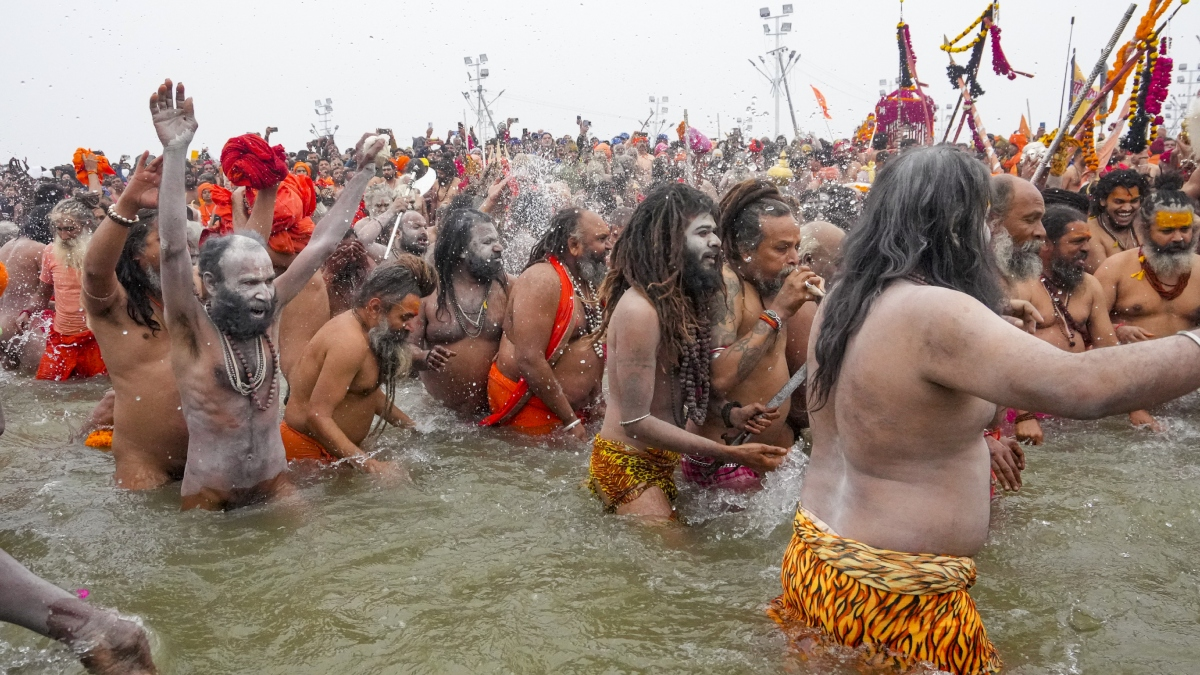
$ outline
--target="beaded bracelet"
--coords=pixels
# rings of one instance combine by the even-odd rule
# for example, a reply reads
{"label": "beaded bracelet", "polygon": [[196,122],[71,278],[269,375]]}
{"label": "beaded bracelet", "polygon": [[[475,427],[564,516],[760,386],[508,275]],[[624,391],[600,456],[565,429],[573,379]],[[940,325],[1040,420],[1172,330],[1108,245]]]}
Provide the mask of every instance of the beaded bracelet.
{"label": "beaded bracelet", "polygon": [[106,212],[108,217],[115,222],[126,227],[130,227],[139,222],[139,218],[135,215],[133,219],[129,219],[122,216],[116,212],[116,204],[110,204]]}

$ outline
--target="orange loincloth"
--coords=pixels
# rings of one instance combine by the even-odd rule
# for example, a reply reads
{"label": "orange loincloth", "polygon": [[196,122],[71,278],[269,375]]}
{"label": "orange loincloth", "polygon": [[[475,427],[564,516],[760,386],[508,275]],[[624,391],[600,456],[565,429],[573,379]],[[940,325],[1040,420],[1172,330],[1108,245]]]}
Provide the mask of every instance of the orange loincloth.
{"label": "orange loincloth", "polygon": [[[551,411],[540,398],[531,395],[524,406],[512,416],[500,424],[510,426],[528,435],[543,435],[551,433],[562,424],[560,418]],[[514,396],[519,397],[524,394],[517,394],[519,384],[504,376],[493,361],[489,372],[487,393],[491,411],[498,411]]]}
{"label": "orange loincloth", "polygon": [[63,381],[74,375],[87,378],[106,374],[107,370],[102,358],[100,349],[91,331],[86,331],[73,335],[65,336],[50,327],[47,335],[46,348],[38,367],[35,379],[46,380]]}
{"label": "orange loincloth", "polygon": [[[488,387],[489,403],[492,414],[479,423],[483,426],[496,426],[511,425],[528,434],[539,435],[550,433],[561,424],[561,420],[546,407],[544,403],[530,393],[528,384],[524,379],[514,382],[503,376],[493,362],[489,374]],[[564,267],[555,256],[549,256],[548,261],[556,271],[560,280],[560,297],[550,338],[546,348],[545,358],[549,361],[569,339],[568,331],[571,325],[575,309],[574,297],[575,291],[574,286]],[[526,419],[526,424],[518,424],[515,420],[522,417],[531,406],[535,409]],[[545,412],[537,412],[539,408]]]}
{"label": "orange loincloth", "polygon": [[337,461],[336,457],[332,456],[320,443],[311,437],[295,430],[285,422],[281,422],[280,429],[286,456],[288,462],[299,460],[312,460],[324,463],[331,463]]}
{"label": "orange loincloth", "polygon": [[794,521],[794,535],[784,555],[781,576],[784,593],[773,601],[767,611],[794,639],[810,637],[816,630],[818,644],[828,641],[859,650],[869,666],[898,667],[906,672],[920,663],[930,663],[938,670],[963,675],[998,673],[1003,667],[968,590],[975,583],[976,569],[972,558],[908,553],[879,549],[839,536],[816,517],[799,505]]}

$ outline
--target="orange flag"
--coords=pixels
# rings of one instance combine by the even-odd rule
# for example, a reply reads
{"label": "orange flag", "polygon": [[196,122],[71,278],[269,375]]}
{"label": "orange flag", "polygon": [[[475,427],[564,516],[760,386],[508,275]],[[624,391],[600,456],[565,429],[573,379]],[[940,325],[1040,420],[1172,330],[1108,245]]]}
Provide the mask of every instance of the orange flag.
{"label": "orange flag", "polygon": [[828,105],[824,96],[814,85],[810,85],[821,108],[824,115],[825,119],[832,119],[828,109]]}
{"label": "orange flag", "polygon": [[1033,133],[1024,115],[1022,115],[1019,128],[1019,132],[1029,141],[1033,141],[1038,139],[1033,138]]}

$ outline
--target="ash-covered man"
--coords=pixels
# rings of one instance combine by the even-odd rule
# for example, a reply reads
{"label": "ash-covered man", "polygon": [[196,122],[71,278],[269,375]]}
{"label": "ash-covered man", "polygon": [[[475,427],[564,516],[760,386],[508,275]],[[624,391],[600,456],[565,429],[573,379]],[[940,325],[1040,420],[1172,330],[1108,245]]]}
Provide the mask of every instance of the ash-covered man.
{"label": "ash-covered man", "polygon": [[[150,107],[156,131],[163,144],[163,173],[159,198],[160,263],[166,323],[172,344],[171,357],[189,430],[188,457],[181,487],[182,508],[233,508],[289,493],[293,489],[285,476],[286,457],[279,430],[278,361],[274,346],[280,312],[310,280],[346,232],[370,176],[368,172],[358,174],[315,229],[307,245],[278,277],[263,242],[241,234],[210,238],[200,252],[199,273],[210,303],[202,305],[193,292],[193,275],[188,253],[183,182],[187,149],[197,127],[191,99],[185,99],[183,84],[173,87],[169,79],[151,96]],[[384,141],[376,139],[364,150],[365,135],[358,145],[356,160],[360,166],[382,150]]]}
{"label": "ash-covered man", "polygon": [[313,460],[324,463],[346,460],[367,472],[401,477],[408,475],[400,465],[375,459],[362,448],[376,416],[393,426],[412,427],[412,420],[394,405],[396,387],[412,366],[408,341],[410,324],[420,311],[420,292],[418,282],[409,268],[398,264],[376,268],[357,291],[355,306],[326,323],[307,346],[290,382],[291,392],[280,429],[288,460]]}
{"label": "ash-covered man", "polygon": [[1150,194],[1149,183],[1144,175],[1133,169],[1114,170],[1103,176],[1095,185],[1092,192],[1093,207],[1092,212],[1093,218],[1089,223],[1093,241],[1088,260],[1087,271],[1095,275],[1106,259],[1121,252],[1139,248],[1142,243],[1134,226],[1137,214],[1143,202]]}
{"label": "ash-covered man", "polygon": [[115,462],[114,482],[118,487],[134,490],[151,489],[183,476],[188,446],[188,431],[170,358],[171,344],[162,311],[158,226],[156,220],[157,194],[162,171],[162,157],[147,164],[147,152],[137,160],[130,182],[94,235],[85,258],[81,300],[108,366],[114,392],[111,446]]}
{"label": "ash-covered man", "polygon": [[44,248],[40,274],[41,292],[33,307],[23,313],[23,327],[28,328],[33,314],[48,305],[52,294],[55,302],[53,323],[47,335],[46,348],[37,370],[36,379],[61,381],[73,376],[88,378],[107,373],[99,346],[87,324],[87,317],[81,302],[81,274],[95,222],[91,209],[75,199],[67,199],[57,204],[50,213],[50,222],[55,232],[55,240]]}
{"label": "ash-covered man", "polygon": [[[1035,336],[1065,351],[1081,353],[1092,347],[1109,347],[1118,344],[1108,313],[1107,303],[1099,281],[1085,270],[1091,243],[1091,236],[1086,215],[1066,205],[1053,205],[1047,208],[1042,220],[1046,235],[1046,243],[1041,252],[1043,271],[1038,278],[1015,283],[1012,297],[1030,302],[1044,320],[1036,324]],[[1037,413],[1009,409],[1009,420],[1015,424],[1015,436],[1018,441],[1041,445],[1045,437]]]}
{"label": "ash-covered man", "polygon": [[[1116,325],[1116,337],[1123,343],[1140,342],[1196,328],[1200,323],[1200,284],[1189,284],[1192,274],[1200,272],[1200,255],[1195,254],[1195,203],[1185,193],[1175,190],[1159,190],[1141,202],[1137,230],[1140,246],[1117,253],[1108,258],[1096,273],[1112,320]],[[1158,430],[1158,424],[1146,410],[1139,410],[1129,414],[1132,424]]]}
{"label": "ash-covered man", "polygon": [[[719,233],[726,263],[723,272],[725,295],[717,300],[713,331],[712,390],[726,400],[720,415],[710,415],[698,433],[720,444],[731,434],[736,435],[729,413],[743,402],[765,404],[786,384],[790,376],[787,351],[790,321],[804,303],[818,299],[806,285],[820,287],[824,284],[809,268],[800,266],[801,228],[776,187],[767,181],[751,180],[737,184],[727,192],[720,205]],[[760,476],[749,468],[689,455],[683,459],[683,477],[700,485],[752,490],[760,485]],[[780,417],[754,439],[778,447],[791,447],[796,438],[786,419],[790,406],[790,400],[779,409]]]}
{"label": "ash-covered man", "polygon": [[597,213],[577,208],[565,208],[556,213],[540,240],[533,246],[526,268],[512,285],[500,348],[488,376],[488,397],[492,414],[482,422],[487,426],[509,426],[529,435],[545,435],[561,429],[581,440],[588,438],[583,419],[600,397],[604,366],[603,347],[596,339],[603,316],[597,293],[607,271],[606,262],[611,246],[611,228]]}
{"label": "ash-covered man", "polygon": [[[600,338],[607,338],[609,391],[603,426],[593,445],[588,482],[609,511],[659,522],[674,518],[672,503],[678,492],[672,477],[683,453],[746,466],[761,474],[778,467],[789,450],[756,442],[731,447],[686,431],[687,422],[703,425],[709,414],[720,415],[726,403],[710,389],[712,313],[722,294],[722,258],[714,203],[701,192],[683,184],[670,184],[651,193],[637,208],[611,255],[612,266],[600,292],[605,315]],[[739,430],[761,433],[781,416],[756,403],[727,411]]]}
{"label": "ash-covered man", "polygon": [[437,292],[422,299],[421,315],[414,325],[413,341],[417,348],[414,359],[420,378],[430,395],[447,407],[463,415],[477,419],[488,412],[489,371],[499,349],[511,282],[503,267],[504,246],[494,222],[487,214],[471,209],[452,209],[442,222],[433,253],[433,260],[438,279]]}

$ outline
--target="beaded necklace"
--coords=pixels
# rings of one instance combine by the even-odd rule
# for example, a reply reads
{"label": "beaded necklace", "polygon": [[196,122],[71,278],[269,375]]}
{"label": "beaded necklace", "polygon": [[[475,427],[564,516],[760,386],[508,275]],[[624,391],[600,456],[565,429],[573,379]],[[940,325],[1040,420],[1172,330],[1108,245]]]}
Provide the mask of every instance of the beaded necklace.
{"label": "beaded necklace", "polygon": [[[586,297],[582,290],[583,286],[578,282],[567,266],[563,264],[563,268],[572,286],[572,292],[579,297],[583,305],[587,335],[594,336],[598,334],[601,328],[603,320],[603,310],[597,298],[597,292],[591,281],[585,280],[588,291]],[[592,347],[597,356],[603,361],[605,357],[603,344],[593,338]]]}
{"label": "beaded necklace", "polygon": [[[278,357],[273,344],[268,335],[261,335],[256,342],[257,367],[253,376],[249,376],[250,370],[243,355],[226,334],[218,329],[221,341],[227,377],[232,388],[241,395],[249,398],[259,411],[266,411],[272,407],[278,390]],[[269,350],[271,361],[271,383],[265,403],[261,403],[257,393],[267,375],[266,355]]]}

